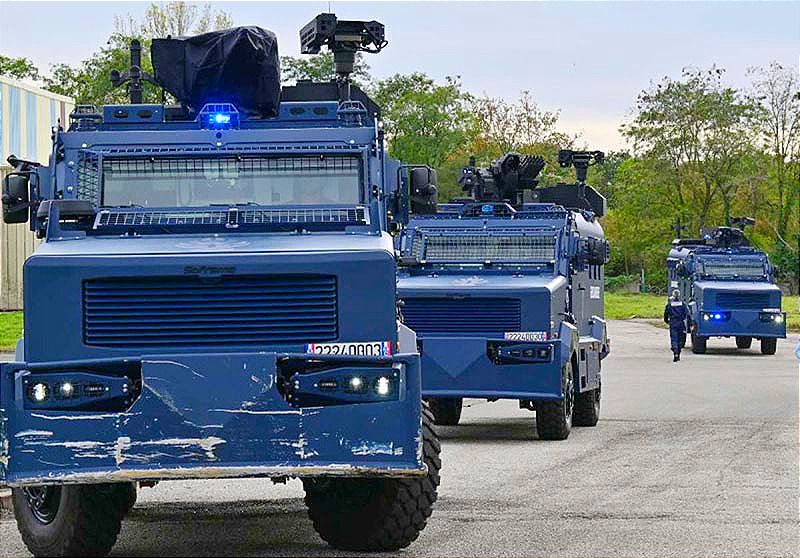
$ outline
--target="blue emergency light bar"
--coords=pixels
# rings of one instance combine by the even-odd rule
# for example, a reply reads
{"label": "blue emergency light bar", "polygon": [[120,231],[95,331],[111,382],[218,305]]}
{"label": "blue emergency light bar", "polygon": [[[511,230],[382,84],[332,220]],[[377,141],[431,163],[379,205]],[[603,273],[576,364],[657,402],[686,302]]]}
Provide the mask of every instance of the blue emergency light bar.
{"label": "blue emergency light bar", "polygon": [[209,129],[213,130],[226,129],[238,129],[239,125],[239,113],[235,106],[229,103],[209,103],[204,106],[198,115],[198,121],[202,129]]}

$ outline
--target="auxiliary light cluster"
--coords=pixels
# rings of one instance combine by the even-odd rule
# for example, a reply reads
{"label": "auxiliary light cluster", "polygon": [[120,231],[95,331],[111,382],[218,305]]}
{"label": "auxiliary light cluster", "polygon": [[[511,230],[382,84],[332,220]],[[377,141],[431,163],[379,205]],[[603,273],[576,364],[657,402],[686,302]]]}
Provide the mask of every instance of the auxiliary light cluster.
{"label": "auxiliary light cluster", "polygon": [[355,403],[365,403],[398,400],[400,390],[400,375],[395,368],[375,368],[362,367],[348,370],[340,368],[327,371],[311,373],[295,373],[291,379],[291,389],[287,396],[288,401],[295,406],[333,405]]}

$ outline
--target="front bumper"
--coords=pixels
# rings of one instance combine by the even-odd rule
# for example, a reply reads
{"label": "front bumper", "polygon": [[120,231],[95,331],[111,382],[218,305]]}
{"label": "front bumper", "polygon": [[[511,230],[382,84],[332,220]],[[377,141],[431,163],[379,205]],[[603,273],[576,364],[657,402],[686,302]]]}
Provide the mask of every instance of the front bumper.
{"label": "front bumper", "polygon": [[[537,400],[562,400],[562,343],[555,341],[530,343],[512,342],[500,339],[453,337],[428,337],[421,340],[422,384],[424,397],[459,397]],[[525,350],[534,350],[547,347],[549,358],[534,357],[526,360]],[[493,358],[491,347],[502,347],[508,358]],[[517,361],[513,362],[518,353]]]}
{"label": "front bumper", "polygon": [[[141,392],[133,404],[124,411],[37,410],[26,398],[25,379],[32,374],[53,374],[71,370],[112,368],[120,359],[37,364],[11,363],[0,365],[0,484],[15,486],[50,483],[87,483],[151,480],[248,477],[379,476],[407,477],[426,474],[421,448],[420,389],[420,367],[417,353],[388,357],[320,357],[303,354],[246,353],[145,356],[124,361],[141,367]],[[337,366],[341,369],[378,366],[391,370],[399,381],[394,400],[302,407],[290,405],[279,388],[279,363],[289,360],[299,372],[305,366]]]}
{"label": "front bumper", "polygon": [[[701,310],[693,316],[695,334],[705,337],[726,337],[739,336],[761,338],[786,338],[786,313],[768,313],[758,310]],[[782,316],[780,322],[761,319],[766,314],[774,316]],[[718,315],[723,319],[714,319],[714,315]],[[709,319],[704,319],[704,315],[709,315]]]}

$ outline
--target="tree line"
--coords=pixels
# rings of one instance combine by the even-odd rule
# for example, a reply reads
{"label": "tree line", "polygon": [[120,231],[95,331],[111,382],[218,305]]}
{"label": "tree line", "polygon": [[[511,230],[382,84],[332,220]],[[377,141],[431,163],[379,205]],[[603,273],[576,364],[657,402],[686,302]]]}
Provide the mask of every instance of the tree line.
{"label": "tree line", "polygon": [[[748,70],[749,85],[740,89],[727,84],[723,68],[686,68],[681,75],[653,81],[632,98],[632,115],[619,128],[630,149],[608,153],[604,164],[592,167],[589,181],[609,199],[609,212],[603,223],[613,247],[608,276],[645,276],[646,283],[662,289],[666,282],[664,260],[674,234],[697,236],[702,228],[727,224],[733,216],[755,217],[756,226],[747,233],[755,245],[767,251],[780,269],[781,280],[797,289],[800,240],[800,83],[797,72],[774,62]],[[587,147],[580,136],[563,132],[558,125],[559,111],[543,109],[527,90],[510,100],[470,94],[456,75],[438,81],[421,72],[374,79],[364,58],[358,57],[353,78],[381,107],[390,155],[404,162],[429,165],[439,172],[440,196],[444,200],[462,195],[456,179],[471,155],[486,165],[508,151],[542,155],[547,162],[542,181],[544,185],[570,179],[570,173],[557,166],[558,149]],[[154,37],[200,33],[232,26],[231,17],[224,11],[182,2],[151,4],[142,18],[118,17],[107,44],[76,65],[54,64],[45,76],[27,60],[0,56],[0,74],[39,81],[46,89],[76,98],[77,103],[101,105],[126,101],[126,91],[110,87],[109,70],[128,66],[128,44],[133,37],[143,41],[143,70],[152,71],[148,46]],[[283,79],[288,84],[300,79],[327,80],[336,78],[331,54],[281,58]],[[163,92],[145,83],[144,102],[160,102]]]}

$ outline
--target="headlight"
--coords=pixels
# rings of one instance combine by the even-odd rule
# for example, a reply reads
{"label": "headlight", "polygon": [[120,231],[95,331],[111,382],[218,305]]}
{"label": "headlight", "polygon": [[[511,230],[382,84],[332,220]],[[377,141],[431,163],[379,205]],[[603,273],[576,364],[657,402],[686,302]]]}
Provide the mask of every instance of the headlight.
{"label": "headlight", "polygon": [[42,403],[46,401],[49,397],[50,390],[47,384],[39,382],[32,385],[29,389],[29,398],[35,403]]}
{"label": "headlight", "polygon": [[380,376],[376,381],[375,386],[375,390],[378,395],[383,396],[387,396],[391,391],[391,380],[384,376]]}
{"label": "headlight", "polygon": [[361,376],[354,376],[348,379],[346,392],[347,391],[354,393],[360,393],[366,390],[366,384],[364,380]]}

